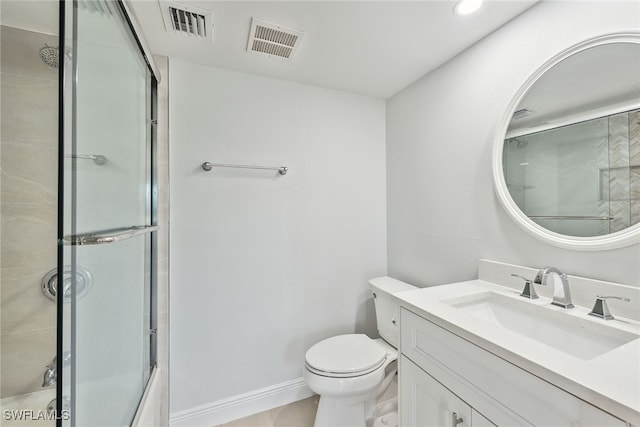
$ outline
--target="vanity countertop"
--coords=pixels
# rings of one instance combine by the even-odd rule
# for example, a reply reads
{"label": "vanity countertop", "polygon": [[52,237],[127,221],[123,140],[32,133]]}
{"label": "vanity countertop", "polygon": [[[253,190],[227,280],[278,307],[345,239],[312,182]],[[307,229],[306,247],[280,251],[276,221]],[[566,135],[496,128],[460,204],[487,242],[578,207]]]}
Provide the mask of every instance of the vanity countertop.
{"label": "vanity countertop", "polygon": [[491,292],[510,298],[543,307],[558,312],[550,314],[560,316],[575,316],[584,325],[605,326],[640,336],[640,323],[620,317],[607,321],[588,315],[589,309],[577,306],[571,309],[565,309],[551,305],[551,299],[542,296],[536,300],[528,300],[519,296],[519,291],[482,280],[469,281],[402,292],[395,294],[401,306],[505,360],[549,382],[583,400],[619,418],[636,425],[640,425],[640,338],[633,339],[625,344],[587,360],[577,357],[461,311],[445,301]]}

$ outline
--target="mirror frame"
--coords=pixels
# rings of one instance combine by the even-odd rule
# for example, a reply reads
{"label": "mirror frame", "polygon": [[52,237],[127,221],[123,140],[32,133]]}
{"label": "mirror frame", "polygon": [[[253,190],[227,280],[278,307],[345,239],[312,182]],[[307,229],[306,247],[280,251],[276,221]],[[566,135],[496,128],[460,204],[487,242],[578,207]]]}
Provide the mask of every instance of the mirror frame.
{"label": "mirror frame", "polygon": [[615,43],[635,43],[640,44],[640,32],[627,31],[598,36],[577,44],[559,53],[546,62],[530,76],[513,97],[496,129],[492,159],[492,165],[494,189],[498,199],[510,218],[518,225],[533,237],[560,248],[586,251],[609,250],[640,243],[640,223],[635,224],[623,230],[605,235],[588,237],[579,237],[560,234],[549,230],[539,225],[526,216],[516,204],[508,190],[503,171],[503,150],[506,133],[514,112],[525,95],[538,79],[554,66],[568,57],[590,48]]}

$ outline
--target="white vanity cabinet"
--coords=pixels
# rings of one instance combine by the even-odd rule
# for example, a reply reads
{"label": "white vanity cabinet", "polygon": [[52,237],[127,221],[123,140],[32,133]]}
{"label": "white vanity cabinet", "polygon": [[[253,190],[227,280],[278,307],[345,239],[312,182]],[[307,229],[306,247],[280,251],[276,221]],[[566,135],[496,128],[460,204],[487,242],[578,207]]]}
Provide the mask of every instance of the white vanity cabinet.
{"label": "white vanity cabinet", "polygon": [[400,383],[402,399],[401,400],[402,426],[439,427],[471,427],[489,427],[494,425],[480,414],[412,362],[405,356],[401,356],[400,363],[402,375]]}
{"label": "white vanity cabinet", "polygon": [[433,323],[403,308],[401,312],[400,398],[402,427],[421,427],[425,426],[456,427],[452,413],[463,420],[456,426],[463,427],[484,427],[494,425],[502,427],[521,426],[535,426],[574,427],[579,426],[626,427],[627,423],[570,394]]}

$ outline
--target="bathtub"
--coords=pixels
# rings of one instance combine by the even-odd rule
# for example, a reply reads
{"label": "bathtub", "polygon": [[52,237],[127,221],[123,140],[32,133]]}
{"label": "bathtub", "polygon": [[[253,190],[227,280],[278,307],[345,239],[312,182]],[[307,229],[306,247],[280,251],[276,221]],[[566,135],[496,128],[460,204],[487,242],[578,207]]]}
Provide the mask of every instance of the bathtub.
{"label": "bathtub", "polygon": [[[46,409],[48,404],[56,395],[55,389],[48,389],[31,393],[3,398],[0,401],[0,426],[5,427],[55,427],[55,419],[42,419],[47,416]],[[22,417],[22,420],[16,418]]]}

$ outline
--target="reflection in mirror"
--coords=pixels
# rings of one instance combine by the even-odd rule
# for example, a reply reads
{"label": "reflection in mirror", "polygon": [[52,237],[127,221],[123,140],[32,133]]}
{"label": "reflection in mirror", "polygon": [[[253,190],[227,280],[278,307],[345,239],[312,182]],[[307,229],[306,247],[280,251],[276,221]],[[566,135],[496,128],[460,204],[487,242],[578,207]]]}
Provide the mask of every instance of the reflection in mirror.
{"label": "reflection in mirror", "polygon": [[502,155],[504,175],[508,191],[518,208],[533,221],[545,229],[564,235],[582,237],[601,236],[623,230],[640,221],[640,43],[609,43],[583,50],[559,62],[540,77],[525,94],[516,108],[506,134]]}

